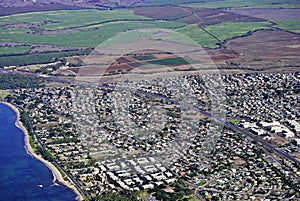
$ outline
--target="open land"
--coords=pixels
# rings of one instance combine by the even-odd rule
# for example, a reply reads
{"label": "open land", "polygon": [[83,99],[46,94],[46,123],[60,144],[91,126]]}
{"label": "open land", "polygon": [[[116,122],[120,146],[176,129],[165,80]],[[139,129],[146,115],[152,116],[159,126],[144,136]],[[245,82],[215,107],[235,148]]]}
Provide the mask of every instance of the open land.
{"label": "open land", "polygon": [[258,31],[249,36],[242,38],[236,39],[229,41],[226,45],[231,49],[235,51],[240,56],[233,61],[238,63],[244,67],[248,67],[256,69],[260,69],[263,66],[268,68],[277,67],[292,67],[296,69],[299,69],[300,58],[299,57],[300,47],[299,43],[300,37],[299,35],[283,31]]}

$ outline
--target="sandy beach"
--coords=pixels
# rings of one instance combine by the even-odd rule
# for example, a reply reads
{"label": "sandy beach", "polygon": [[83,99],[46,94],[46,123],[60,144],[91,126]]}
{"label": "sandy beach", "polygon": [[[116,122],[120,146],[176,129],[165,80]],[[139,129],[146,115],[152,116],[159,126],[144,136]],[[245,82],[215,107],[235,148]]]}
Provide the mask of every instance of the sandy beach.
{"label": "sandy beach", "polygon": [[74,190],[78,197],[78,200],[83,200],[83,198],[81,194],[79,192],[76,187],[69,182],[64,180],[61,174],[58,170],[53,164],[48,161],[47,161],[40,156],[36,154],[30,145],[29,140],[29,135],[26,129],[23,125],[20,120],[20,113],[18,109],[13,105],[9,103],[5,102],[1,102],[4,104],[8,106],[16,112],[17,114],[16,126],[17,126],[24,132],[25,138],[25,146],[27,153],[44,163],[52,172],[54,177],[53,181],[57,180],[57,181]]}

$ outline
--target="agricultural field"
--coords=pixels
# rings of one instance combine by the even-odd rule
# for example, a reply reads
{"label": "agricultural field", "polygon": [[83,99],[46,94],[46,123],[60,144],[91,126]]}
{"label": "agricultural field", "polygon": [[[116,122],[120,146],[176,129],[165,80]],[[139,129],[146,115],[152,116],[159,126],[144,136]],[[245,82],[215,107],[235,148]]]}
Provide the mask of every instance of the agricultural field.
{"label": "agricultural field", "polygon": [[4,55],[19,54],[23,54],[28,52],[31,48],[30,46],[16,46],[12,47],[6,46],[3,47],[4,46],[0,47],[0,55]]}
{"label": "agricultural field", "polygon": [[258,30],[269,29],[272,24],[269,22],[227,22],[225,23],[219,24],[206,27],[205,29],[216,37],[223,42],[227,40],[244,36],[251,32]]}
{"label": "agricultural field", "polygon": [[288,30],[288,31],[300,34],[300,21],[298,20],[290,20],[284,21],[280,20],[282,21],[275,21],[276,25],[276,27],[277,27],[281,29]]}
{"label": "agricultural field", "polygon": [[47,34],[36,34],[32,33],[30,29],[26,28],[0,28],[0,42],[12,42],[34,44],[49,44],[57,46],[87,47],[95,47],[110,38],[118,34],[130,30],[140,29],[147,28],[164,28],[171,29],[178,28],[184,26],[182,23],[174,22],[169,23],[165,21],[147,21],[146,22],[140,21],[118,22],[113,22],[90,26],[82,28],[77,28],[78,32],[73,33],[69,33]]}
{"label": "agricultural field", "polygon": [[[170,29],[169,35],[154,35],[152,39],[169,41],[200,46],[206,49],[218,63],[226,64],[231,59],[237,57],[230,50],[226,50],[226,43],[233,39],[248,36],[260,30],[282,29],[299,34],[300,27],[298,9],[249,9],[250,7],[270,5],[277,1],[271,0],[254,1],[238,0],[215,0],[199,3],[199,1],[188,1],[194,4],[182,4],[188,2],[183,0],[172,1],[171,6],[169,1],[161,0],[151,0],[143,6],[129,6],[125,9],[102,10],[92,9],[47,11],[17,14],[0,17],[0,66],[13,65],[21,66],[25,65],[50,62],[56,59],[68,56],[89,54],[90,50],[100,45],[105,46],[133,42],[139,38],[149,36],[148,32],[134,32],[134,30],[152,28]],[[274,18],[276,11],[282,13]],[[295,0],[284,3],[291,5]],[[195,5],[205,5],[203,8]],[[224,7],[232,9],[220,9]],[[149,5],[157,5],[152,7]],[[124,69],[128,69],[127,65]]]}
{"label": "agricultural field", "polygon": [[133,8],[134,14],[137,15],[143,16],[149,18],[155,19],[174,20],[186,17],[192,15],[191,11],[187,10],[189,9],[184,9],[180,7],[170,6],[155,6],[153,7],[143,7]]}
{"label": "agricultural field", "polygon": [[203,47],[214,48],[218,47],[217,44],[218,41],[214,38],[198,27],[196,26],[198,25],[188,25],[184,27],[176,30],[177,31],[182,34],[188,37]]}
{"label": "agricultural field", "polygon": [[20,66],[24,65],[35,64],[48,63],[53,61],[58,58],[70,56],[77,55],[89,54],[90,51],[72,51],[68,52],[53,53],[45,54],[33,54],[18,56],[1,56],[0,59],[0,66]]}
{"label": "agricultural field", "polygon": [[239,54],[238,58],[234,59],[234,63],[238,64],[242,67],[253,68],[253,69],[270,68],[285,67],[286,70],[294,68],[299,68],[300,60],[299,54],[300,50],[299,39],[300,41],[300,35],[283,31],[260,31],[256,32],[249,36],[232,40],[225,44],[230,48]]}
{"label": "agricultural field", "polygon": [[249,16],[253,17],[267,20],[271,21],[280,20],[300,20],[300,9],[235,9],[229,11],[239,15]]}
{"label": "agricultural field", "polygon": [[40,25],[40,28],[47,30],[55,30],[86,26],[92,24],[94,24],[115,21],[138,20],[146,19],[145,17],[134,15],[134,12],[129,10],[121,10],[103,11],[92,9],[87,9],[83,10],[66,10],[43,12],[36,12],[30,13],[18,14],[7,16],[0,17],[0,25],[29,23],[30,24]]}
{"label": "agricultural field", "polygon": [[[246,0],[214,0],[210,1],[206,1],[199,3],[181,4],[181,6],[189,7],[194,8],[243,8],[255,8],[263,6],[265,8],[281,8],[280,5],[281,5],[278,0],[250,0],[252,1]],[[300,4],[297,4],[298,0],[285,0],[283,6],[286,7],[286,5],[289,5],[289,8],[298,8]]]}

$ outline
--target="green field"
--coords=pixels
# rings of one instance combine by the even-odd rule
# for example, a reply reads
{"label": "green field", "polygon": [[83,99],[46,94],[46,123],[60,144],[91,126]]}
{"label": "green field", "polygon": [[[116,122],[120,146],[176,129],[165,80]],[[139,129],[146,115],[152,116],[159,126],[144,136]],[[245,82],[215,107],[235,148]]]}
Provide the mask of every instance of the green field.
{"label": "green field", "polygon": [[9,92],[1,90],[0,91],[0,99],[3,99],[9,95]]}
{"label": "green field", "polygon": [[19,66],[32,64],[47,63],[48,63],[52,61],[56,58],[60,58],[66,56],[80,55],[85,54],[89,54],[89,51],[72,51],[70,52],[53,53],[45,54],[35,54],[31,55],[13,56],[4,56],[0,57],[0,66]]}
{"label": "green field", "polygon": [[152,60],[145,62],[139,62],[130,64],[131,66],[136,67],[145,66],[149,64],[156,65],[170,66],[183,65],[194,63],[196,63],[196,61],[192,60],[188,60],[178,57],[174,58],[170,58],[158,60]]}
{"label": "green field", "polygon": [[48,24],[44,24],[41,28],[48,30],[54,30],[86,26],[92,24],[107,22],[113,21],[134,20],[143,20],[148,18],[134,15],[133,11],[129,10],[120,10],[102,11],[94,9],[86,9],[84,10],[65,10],[55,11],[41,12],[37,12],[18,14],[8,16],[0,17],[0,25],[9,24],[30,23],[36,24],[48,22]]}
{"label": "green field", "polygon": [[154,59],[157,58],[152,55],[143,55],[145,56],[142,55],[140,56],[134,56],[133,58],[143,61],[144,60],[149,60]]}
{"label": "green field", "polygon": [[299,33],[300,35],[300,21],[298,20],[288,20],[286,21],[276,21],[274,22],[278,25],[275,26],[281,29],[284,29],[295,33]]}
{"label": "green field", "polygon": [[272,24],[269,22],[225,22],[227,23],[218,24],[206,27],[205,29],[222,41],[228,40],[234,38],[241,37],[246,35],[250,32],[257,30],[265,29],[269,29]]}
{"label": "green field", "polygon": [[[274,6],[274,3],[278,3],[280,1],[276,0],[250,0],[252,1],[246,0],[213,0],[209,1],[206,1],[199,3],[182,4],[181,6],[196,8],[241,8],[246,7],[250,8],[259,6],[263,6],[267,8]],[[299,0],[286,0],[285,3],[290,2],[299,2]],[[297,6],[297,4],[291,4],[292,7],[292,5]],[[277,4],[277,6],[281,6],[279,5]]]}
{"label": "green field", "polygon": [[149,28],[175,28],[184,26],[182,23],[161,21],[145,22],[140,22],[128,22],[127,23],[121,22],[105,23],[92,28],[88,27],[82,28],[81,32],[73,33],[58,34],[44,35],[32,34],[29,29],[25,28],[0,28],[0,42],[9,41],[14,42],[34,44],[51,44],[57,46],[64,46],[87,47],[95,47],[110,38],[120,33],[130,30]]}
{"label": "green field", "polygon": [[[167,0],[149,0],[142,4],[145,6],[153,6],[170,5],[177,5],[185,3],[190,3],[199,2],[199,0],[171,0],[173,1]],[[132,6],[135,7],[136,7],[136,5]]]}
{"label": "green field", "polygon": [[287,8],[285,9],[289,8],[293,9],[300,8],[300,4],[274,4],[270,5],[263,5],[251,6],[251,8]]}
{"label": "green field", "polygon": [[[217,47],[216,42],[217,44],[217,40],[198,27],[198,26],[194,24],[192,25],[188,25],[182,28],[176,29],[176,31],[182,34],[195,42],[202,47],[216,48]],[[181,41],[180,38],[179,41]]]}
{"label": "green field", "polygon": [[0,47],[0,55],[4,55],[17,54],[23,54],[29,51],[30,50],[30,46],[17,46],[15,47]]}

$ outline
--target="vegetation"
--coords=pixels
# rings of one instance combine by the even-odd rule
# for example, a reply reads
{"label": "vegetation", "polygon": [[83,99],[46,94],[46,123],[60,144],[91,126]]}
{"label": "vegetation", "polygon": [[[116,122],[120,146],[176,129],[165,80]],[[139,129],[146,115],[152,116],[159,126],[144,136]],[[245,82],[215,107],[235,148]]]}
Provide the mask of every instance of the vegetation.
{"label": "vegetation", "polygon": [[25,28],[0,28],[0,38],[5,38],[5,40],[9,40],[12,42],[26,43],[35,44],[49,44],[57,46],[62,46],[85,47],[95,47],[110,38],[118,34],[126,31],[147,28],[176,28],[184,26],[182,23],[174,22],[168,22],[159,20],[157,21],[148,21],[116,22],[106,23],[98,25],[89,26],[89,27],[78,28],[77,32],[70,33],[66,33],[48,34],[36,34],[32,33],[29,29]]}
{"label": "vegetation", "polygon": [[264,29],[269,29],[272,23],[268,22],[225,22],[227,23],[218,24],[206,27],[205,29],[209,32],[215,36],[220,40],[223,41],[239,37],[245,36],[254,31]]}
{"label": "vegetation", "polygon": [[155,188],[150,191],[153,192],[155,197],[159,200],[165,201],[174,200],[189,200],[188,196],[189,197],[192,193],[192,190],[182,181],[184,180],[179,179],[179,180],[171,184],[170,187],[175,191],[172,193],[166,192],[164,189],[167,187],[163,185]]}
{"label": "vegetation", "polygon": [[97,196],[95,200],[100,201],[138,201],[138,200],[135,195],[131,192],[125,191],[123,191],[119,193],[107,192],[102,195],[98,196]]}
{"label": "vegetation", "polygon": [[[171,0],[173,1],[165,0],[150,0],[146,2],[142,5],[145,6],[155,6],[170,5],[177,5],[186,3],[190,3],[199,2],[199,0]],[[136,7],[136,5],[132,6],[135,7]]]}
{"label": "vegetation", "polygon": [[34,136],[34,133],[32,125],[30,121],[30,118],[27,112],[25,111],[21,111],[20,116],[21,121],[26,129],[29,135],[32,137]]}
{"label": "vegetation", "polygon": [[238,125],[239,124],[239,120],[228,120],[228,122],[233,123],[231,124]]}
{"label": "vegetation", "polygon": [[0,99],[2,99],[6,98],[9,94],[9,92],[5,91],[1,91],[0,89]]}
{"label": "vegetation", "polygon": [[180,57],[175,57],[177,58],[170,58],[158,60],[152,60],[145,62],[140,62],[129,64],[135,67],[143,66],[148,64],[157,65],[173,66],[178,65],[184,65],[192,63],[194,63],[197,61],[184,59]]}
{"label": "vegetation", "polygon": [[157,58],[152,55],[141,55],[139,56],[134,56],[133,58],[140,60],[144,61],[142,60],[149,60]]}
{"label": "vegetation", "polygon": [[19,56],[6,56],[0,57],[0,66],[20,66],[34,64],[48,63],[53,61],[59,58],[67,56],[82,55],[86,55],[90,53],[90,50],[85,50],[87,51],[73,51],[56,53],[52,53],[46,54],[48,53],[40,54],[21,55]]}
{"label": "vegetation", "polygon": [[30,46],[21,46],[9,47],[9,46],[7,47],[3,46],[5,47],[0,47],[0,55],[6,55],[19,54],[23,54],[29,51],[30,50]]}
{"label": "vegetation", "polygon": [[129,10],[102,10],[102,11],[95,9],[85,9],[83,10],[65,10],[42,12],[36,12],[12,15],[0,17],[0,25],[11,24],[29,23],[38,24],[42,24],[41,28],[48,30],[54,30],[70,28],[75,27],[80,27],[92,24],[121,20],[137,20],[148,19],[141,16],[136,16],[133,11]]}
{"label": "vegetation", "polygon": [[299,20],[288,20],[284,21],[276,21],[276,23],[277,25],[275,26],[281,29],[283,29],[296,33],[300,33],[300,24]]}
{"label": "vegetation", "polygon": [[[217,44],[217,40],[208,34],[203,30],[198,27],[197,25],[193,24],[192,25],[188,25],[182,28],[176,29],[176,31],[184,35],[192,40],[200,46],[203,47],[215,48],[217,47],[216,42]],[[183,36],[182,38],[184,38]],[[181,41],[180,39],[179,41]]]}
{"label": "vegetation", "polygon": [[[213,0],[209,1],[204,1],[200,3],[183,4],[182,6],[190,7],[195,8],[241,8],[246,7],[250,8],[260,6],[264,6],[266,7],[271,6],[271,7],[275,4],[273,3],[278,3],[278,0],[250,0],[252,1],[246,0]],[[296,2],[293,0],[287,0],[284,2]]]}
{"label": "vegetation", "polygon": [[2,74],[4,75],[0,75],[0,89],[2,90],[11,89],[30,88],[36,88],[43,87],[42,80],[41,78],[25,76],[26,75],[12,74]]}

